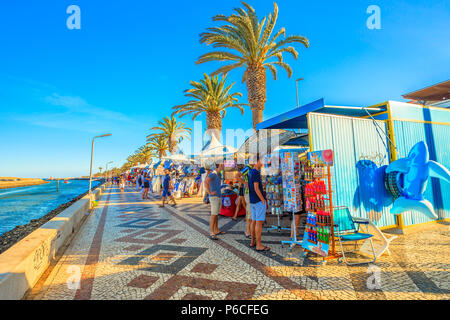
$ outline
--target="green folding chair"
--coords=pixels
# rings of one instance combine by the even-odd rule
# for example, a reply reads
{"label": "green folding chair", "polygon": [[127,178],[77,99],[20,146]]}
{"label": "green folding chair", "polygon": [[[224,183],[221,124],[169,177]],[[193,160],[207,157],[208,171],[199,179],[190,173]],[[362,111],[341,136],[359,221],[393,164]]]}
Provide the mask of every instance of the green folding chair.
{"label": "green folding chair", "polygon": [[[333,209],[333,219],[335,230],[335,236],[339,241],[343,257],[338,261],[340,262],[344,261],[348,265],[355,265],[368,263],[372,263],[376,261],[376,256],[374,248],[372,239],[373,235],[369,233],[368,226],[370,222],[366,219],[352,217],[348,208],[349,207],[337,207]],[[346,252],[348,253],[346,254],[356,251],[358,241],[369,241],[371,246],[373,256],[373,260],[360,262],[354,262],[352,263],[348,262],[344,252],[343,243],[350,242],[355,242],[355,246],[353,251]],[[360,231],[360,226],[363,225],[366,227],[366,233]]]}

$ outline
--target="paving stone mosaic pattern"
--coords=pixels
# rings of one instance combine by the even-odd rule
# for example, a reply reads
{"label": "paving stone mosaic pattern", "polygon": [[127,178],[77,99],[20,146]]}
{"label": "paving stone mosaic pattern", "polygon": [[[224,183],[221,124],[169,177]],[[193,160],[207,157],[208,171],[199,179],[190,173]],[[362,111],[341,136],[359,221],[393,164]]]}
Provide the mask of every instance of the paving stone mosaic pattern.
{"label": "paving stone mosaic pattern", "polygon": [[[236,222],[229,218],[219,216],[219,228],[227,233],[220,236],[218,241],[209,240],[209,207],[201,202],[200,198],[179,199],[177,207],[159,208],[160,200],[154,196],[151,200],[140,200],[140,194],[131,188],[122,193],[118,188],[110,187],[99,202],[99,206],[90,214],[59,261],[52,266],[40,283],[26,298],[31,299],[111,299],[115,300],[132,299],[187,299],[191,300],[224,299],[450,299],[450,228],[446,222],[426,225],[415,232],[400,236],[390,244],[391,255],[384,255],[371,265],[348,266],[333,259],[322,265],[320,258],[314,256],[302,257],[301,247],[282,248],[280,241],[289,238],[289,233],[263,232],[263,242],[273,250],[266,252],[258,252],[249,247],[250,240],[244,237],[245,221],[241,218]],[[350,257],[354,259],[368,259],[363,255]]]}

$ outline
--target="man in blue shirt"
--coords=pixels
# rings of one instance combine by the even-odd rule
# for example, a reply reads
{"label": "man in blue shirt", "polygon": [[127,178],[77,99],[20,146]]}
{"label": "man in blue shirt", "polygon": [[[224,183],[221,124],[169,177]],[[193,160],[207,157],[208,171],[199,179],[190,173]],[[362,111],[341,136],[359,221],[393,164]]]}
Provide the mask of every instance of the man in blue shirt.
{"label": "man in blue shirt", "polygon": [[249,172],[248,178],[250,205],[252,219],[251,228],[250,226],[251,236],[252,240],[251,241],[250,247],[255,247],[257,251],[269,251],[271,248],[264,246],[261,242],[262,226],[265,220],[266,210],[266,200],[263,194],[263,190],[260,172],[261,166],[262,168],[262,163],[259,155],[257,155],[257,162]]}
{"label": "man in blue shirt", "polygon": [[218,227],[218,216],[220,212],[221,208],[221,200],[222,202],[221,193],[221,179],[218,173],[222,168],[222,164],[218,164],[217,169],[214,164],[209,167],[213,171],[209,174],[205,180],[205,189],[207,194],[208,194],[211,207],[210,226],[210,239],[217,240],[217,235],[225,234],[225,232],[220,231]]}
{"label": "man in blue shirt", "polygon": [[165,175],[163,179],[163,186],[162,203],[161,207],[164,207],[165,201],[168,196],[167,204],[168,202],[169,204],[169,200],[172,200],[173,202],[173,206],[176,206],[176,202],[171,192],[172,187],[171,184],[171,178],[169,174],[169,170],[167,169],[164,170]]}

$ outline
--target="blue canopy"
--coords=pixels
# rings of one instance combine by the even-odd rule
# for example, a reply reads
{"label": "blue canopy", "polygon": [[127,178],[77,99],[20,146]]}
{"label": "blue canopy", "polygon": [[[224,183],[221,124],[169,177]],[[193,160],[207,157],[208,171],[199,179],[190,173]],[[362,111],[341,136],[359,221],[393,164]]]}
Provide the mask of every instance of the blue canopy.
{"label": "blue canopy", "polygon": [[154,166],[153,164],[153,169],[156,169],[161,163],[161,161],[158,161]]}
{"label": "blue canopy", "polygon": [[311,112],[315,112],[327,114],[356,117],[363,117],[368,115],[367,112],[371,114],[380,113],[378,112],[386,111],[386,107],[373,107],[369,108],[345,106],[332,106],[324,104],[324,99],[322,98],[315,101],[279,115],[277,116],[262,122],[256,125],[256,130],[267,129],[308,129],[307,113]]}
{"label": "blue canopy", "polygon": [[299,136],[292,138],[283,144],[285,146],[302,146],[307,147],[309,146],[309,142],[307,134],[302,136]]}
{"label": "blue canopy", "polygon": [[164,170],[165,169],[169,169],[170,168],[172,164],[172,160],[166,160],[163,165]]}

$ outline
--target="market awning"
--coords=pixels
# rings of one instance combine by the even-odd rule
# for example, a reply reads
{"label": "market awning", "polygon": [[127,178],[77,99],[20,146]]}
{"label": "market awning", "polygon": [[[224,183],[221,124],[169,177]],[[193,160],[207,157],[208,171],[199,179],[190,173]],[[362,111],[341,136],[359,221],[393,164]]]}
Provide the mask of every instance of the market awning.
{"label": "market awning", "polygon": [[354,117],[362,117],[367,116],[367,112],[373,114],[381,112],[386,110],[386,107],[367,107],[341,106],[325,105],[323,98],[320,99],[272,118],[257,124],[256,128],[257,130],[266,129],[308,129],[307,116],[308,112],[315,112],[320,113]]}
{"label": "market awning", "polygon": [[269,130],[259,131],[259,134],[254,134],[250,137],[246,139],[237,152],[239,155],[243,155],[254,152],[251,148],[261,148],[261,150],[272,150],[276,147],[284,144],[291,139],[297,137],[298,134],[292,131],[273,129],[275,130]]}

